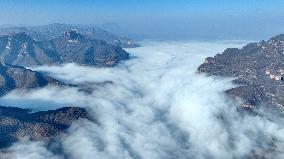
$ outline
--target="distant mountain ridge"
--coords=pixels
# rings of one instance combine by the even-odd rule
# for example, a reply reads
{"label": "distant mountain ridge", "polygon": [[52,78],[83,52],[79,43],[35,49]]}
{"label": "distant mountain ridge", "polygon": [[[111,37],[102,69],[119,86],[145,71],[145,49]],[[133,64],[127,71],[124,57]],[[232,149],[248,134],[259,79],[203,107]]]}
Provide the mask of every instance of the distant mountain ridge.
{"label": "distant mountain ridge", "polygon": [[14,26],[8,27],[4,27],[0,28],[0,35],[8,34],[13,33],[25,32],[30,36],[35,39],[40,41],[45,40],[49,40],[61,36],[63,32],[76,29],[78,31],[83,35],[88,36],[93,39],[106,41],[108,43],[125,48],[137,47],[140,45],[139,44],[128,38],[116,36],[114,34],[104,30],[100,27],[88,25],[77,25],[65,24],[56,23],[52,24],[39,26],[28,26],[22,27],[24,26],[18,27]]}
{"label": "distant mountain ridge", "polygon": [[26,67],[44,65],[54,65],[58,64],[74,62],[83,65],[100,66],[112,66],[116,65],[119,61],[123,60],[127,60],[129,58],[129,54],[121,48],[117,46],[108,43],[104,41],[93,39],[87,36],[81,34],[76,30],[68,30],[61,34],[61,36],[48,40],[37,40],[25,32],[13,33],[6,35],[0,36],[0,60],[2,63],[22,66]]}

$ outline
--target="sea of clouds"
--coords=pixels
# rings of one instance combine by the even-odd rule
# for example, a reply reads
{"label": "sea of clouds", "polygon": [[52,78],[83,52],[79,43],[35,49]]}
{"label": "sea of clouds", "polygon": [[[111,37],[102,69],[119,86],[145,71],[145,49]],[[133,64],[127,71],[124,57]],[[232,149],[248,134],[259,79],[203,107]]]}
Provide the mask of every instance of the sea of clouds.
{"label": "sea of clouds", "polygon": [[[37,110],[47,110],[71,105],[85,107],[95,121],[82,120],[76,121],[68,131],[66,136],[53,145],[48,145],[40,141],[36,142],[24,139],[7,149],[9,153],[3,154],[3,158],[20,159],[94,159],[185,159],[189,158],[210,159],[248,158],[258,155],[270,158],[284,158],[284,136],[284,121],[282,117],[261,109],[255,114],[246,113],[238,110],[238,104],[234,102],[224,94],[225,90],[234,87],[230,79],[211,77],[196,72],[198,66],[203,62],[205,57],[214,55],[229,47],[242,47],[246,42],[238,41],[221,41],[207,42],[182,41],[178,42],[144,42],[142,47],[127,50],[131,55],[131,60],[126,61],[113,68],[99,68],[80,66],[73,64],[68,64],[61,66],[45,66],[33,69],[48,74],[67,83],[79,85],[87,83],[95,90],[91,93],[87,93],[77,88],[63,88],[50,87],[29,91],[15,91],[0,99],[0,105],[10,105]],[[60,147],[60,152],[55,152],[53,147]]]}

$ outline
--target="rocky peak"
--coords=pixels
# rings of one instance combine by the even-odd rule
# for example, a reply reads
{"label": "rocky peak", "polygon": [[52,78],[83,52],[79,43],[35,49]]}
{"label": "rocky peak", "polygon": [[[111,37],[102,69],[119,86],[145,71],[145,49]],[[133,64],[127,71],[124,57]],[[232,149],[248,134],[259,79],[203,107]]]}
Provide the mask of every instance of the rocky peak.
{"label": "rocky peak", "polygon": [[71,29],[69,30],[64,32],[64,36],[63,34],[64,38],[65,38],[70,42],[80,42],[82,40],[88,38],[86,37],[81,34],[80,33],[77,29]]}

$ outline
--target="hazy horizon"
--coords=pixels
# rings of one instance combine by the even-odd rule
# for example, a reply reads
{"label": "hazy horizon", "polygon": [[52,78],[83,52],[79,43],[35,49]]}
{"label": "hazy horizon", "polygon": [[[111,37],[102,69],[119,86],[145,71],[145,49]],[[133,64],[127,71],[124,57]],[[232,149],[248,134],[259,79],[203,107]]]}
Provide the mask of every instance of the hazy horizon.
{"label": "hazy horizon", "polygon": [[40,25],[54,23],[83,24],[97,24],[113,23],[119,26],[115,31],[121,34],[136,39],[165,39],[169,40],[190,39],[256,39],[254,40],[266,39],[277,34],[284,33],[283,22],[284,15],[284,1],[278,0],[233,0],[229,1],[221,0],[214,1],[206,0],[166,0],[162,1],[138,0],[126,0],[122,1],[114,0],[110,0],[106,1],[98,0],[93,1],[89,0],[82,1],[76,0],[65,0],[57,1],[53,0],[45,1],[28,0],[24,1],[18,0],[4,0],[0,2],[0,9],[4,14],[0,14],[0,25],[17,25],[21,24],[30,25]]}

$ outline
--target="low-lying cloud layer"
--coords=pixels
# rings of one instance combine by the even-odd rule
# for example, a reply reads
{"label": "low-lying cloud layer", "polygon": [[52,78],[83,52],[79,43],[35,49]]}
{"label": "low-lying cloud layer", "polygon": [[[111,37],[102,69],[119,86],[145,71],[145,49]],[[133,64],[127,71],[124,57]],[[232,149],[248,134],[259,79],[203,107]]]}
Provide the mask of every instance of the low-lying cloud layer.
{"label": "low-lying cloud layer", "polygon": [[[23,107],[31,107],[37,110],[53,109],[65,105],[77,105],[88,108],[96,122],[82,120],[75,122],[68,131],[68,135],[58,142],[62,151],[58,154],[52,151],[43,142],[33,142],[26,140],[17,143],[8,149],[9,153],[5,154],[5,158],[49,158],[88,159],[92,158],[109,159],[115,158],[122,159],[166,159],[179,158],[183,159],[190,158],[237,158],[256,157],[252,155],[264,156],[268,158],[283,158],[284,139],[283,118],[258,110],[261,115],[251,114],[237,111],[238,106],[225,96],[224,90],[233,87],[229,79],[218,79],[197,74],[196,69],[198,65],[202,63],[205,57],[214,55],[228,47],[241,47],[244,43],[236,41],[221,41],[217,42],[145,42],[143,47],[128,50],[134,57],[130,60],[125,62],[114,68],[94,68],[78,66],[70,63],[60,67],[43,67],[34,69],[45,72],[57,78],[73,84],[90,83],[95,89],[92,94],[87,94],[75,88],[62,89],[50,87],[23,93],[15,91],[1,99],[1,104]],[[113,81],[102,85],[96,85],[106,81]]]}

